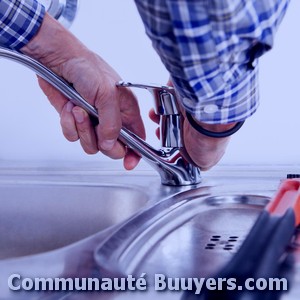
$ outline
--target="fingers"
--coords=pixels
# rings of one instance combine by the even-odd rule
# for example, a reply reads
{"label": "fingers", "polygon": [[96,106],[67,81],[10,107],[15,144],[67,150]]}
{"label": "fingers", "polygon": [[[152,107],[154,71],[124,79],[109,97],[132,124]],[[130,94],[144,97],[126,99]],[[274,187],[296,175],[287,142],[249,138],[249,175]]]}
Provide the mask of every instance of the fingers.
{"label": "fingers", "polygon": [[70,142],[74,142],[80,139],[80,142],[83,149],[87,154],[94,154],[99,151],[97,145],[96,137],[94,129],[91,124],[87,112],[79,107],[75,107],[72,103],[51,85],[42,78],[38,77],[38,81],[41,88],[42,89],[52,105],[53,105],[60,115],[61,119],[60,121],[63,133],[66,139],[70,141]]}
{"label": "fingers", "polygon": [[122,142],[117,141],[114,145],[112,149],[108,151],[101,149],[100,150],[104,155],[108,156],[113,159],[120,159],[124,158],[125,154],[126,154],[126,150],[124,144],[120,143]]}
{"label": "fingers", "polygon": [[149,118],[154,122],[158,124],[159,124],[160,120],[160,116],[155,113],[154,109],[151,109],[149,112]]}
{"label": "fingers", "polygon": [[[160,116],[155,113],[154,109],[151,109],[149,112],[149,118],[154,122],[158,124],[160,123]],[[155,132],[156,135],[159,140],[160,138],[160,128],[157,128]]]}
{"label": "fingers", "polygon": [[71,102],[67,102],[67,104],[62,108],[61,115],[61,119],[60,121],[63,133],[66,139],[72,142],[74,142],[78,140],[79,139],[79,135],[78,135],[75,121],[72,112],[72,108],[73,110],[74,106]]}
{"label": "fingers", "polygon": [[72,109],[72,113],[76,122],[76,127],[78,135],[79,136],[81,145],[84,151],[88,154],[95,154],[98,152],[97,141],[95,132],[94,128],[91,123],[88,113],[84,110],[79,107],[75,107]]}
{"label": "fingers", "polygon": [[121,142],[117,141],[122,126],[120,110],[116,102],[116,98],[108,97],[104,100],[101,103],[98,107],[99,120],[99,124],[96,128],[98,142],[97,142],[99,150],[104,154],[108,156],[113,159],[120,159],[124,157],[126,153],[125,146]]}
{"label": "fingers", "polygon": [[97,127],[98,145],[99,149],[101,149],[107,153],[110,153],[110,151],[115,154],[119,150],[120,146],[117,144],[117,140],[122,125],[121,122],[121,116],[119,106],[115,97],[114,93],[103,94],[100,98],[101,100],[98,101],[97,106],[99,117],[99,124]]}
{"label": "fingers", "polygon": [[120,109],[122,117],[122,123],[125,127],[133,132],[143,139],[145,139],[146,135],[144,126],[140,113],[140,111],[137,100],[134,95],[130,89],[119,88],[119,97]]}
{"label": "fingers", "polygon": [[49,101],[54,107],[60,115],[64,107],[69,101],[66,97],[51,85],[43,79],[42,78],[38,76],[38,81],[39,85],[48,99]]}
{"label": "fingers", "polygon": [[83,149],[87,154],[94,154],[99,151],[97,145],[96,136],[88,115],[86,111],[85,111],[79,107],[75,107],[71,102],[67,102],[67,103],[63,108],[61,112],[61,124],[63,133],[66,139],[72,142],[74,142],[80,139],[80,142]]}
{"label": "fingers", "polygon": [[124,168],[128,170],[131,170],[135,168],[138,164],[141,158],[140,156],[139,156],[133,151],[129,149],[128,149],[124,158]]}
{"label": "fingers", "polygon": [[[123,126],[125,127],[143,139],[146,139],[146,135],[144,125],[140,113],[140,111],[137,100],[134,95],[130,89],[119,88],[119,100]],[[140,161],[140,156],[131,150],[126,148],[126,154],[124,158],[124,165],[125,169],[130,170],[134,169]]]}
{"label": "fingers", "polygon": [[120,111],[117,104],[116,98],[107,97],[107,101],[102,101],[98,108],[99,112],[99,118],[100,122],[97,128],[98,137],[96,136],[95,129],[91,123],[87,112],[79,107],[75,107],[71,102],[58,91],[43,79],[39,77],[38,80],[40,86],[51,103],[59,113],[61,118],[61,125],[63,133],[66,139],[72,142],[79,140],[83,149],[87,154],[94,154],[101,150],[106,155],[114,159],[119,159],[125,157],[125,147],[119,142],[117,140],[121,126],[121,120]]}

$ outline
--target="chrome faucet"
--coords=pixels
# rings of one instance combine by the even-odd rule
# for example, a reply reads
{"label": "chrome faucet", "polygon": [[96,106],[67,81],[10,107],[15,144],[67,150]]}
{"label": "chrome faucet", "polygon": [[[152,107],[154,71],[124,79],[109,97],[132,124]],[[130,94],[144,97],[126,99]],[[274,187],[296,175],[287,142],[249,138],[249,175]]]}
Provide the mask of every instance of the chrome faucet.
{"label": "chrome faucet", "polygon": [[[125,82],[120,82],[116,84],[119,88],[137,87],[146,89],[150,91],[154,97],[156,113],[160,115],[160,124],[162,147],[158,151],[152,147],[142,139],[124,127],[120,130],[119,140],[133,150],[150,164],[160,174],[162,184],[174,186],[191,185],[201,182],[200,169],[191,163],[182,155],[184,148],[182,144],[181,125],[181,116],[175,92],[173,87],[136,84]],[[78,93],[70,84],[37,61],[21,53],[8,49],[0,47],[0,57],[6,58],[19,63],[29,68],[65,95],[73,104],[81,107],[87,111],[92,118],[98,119],[98,115],[97,110],[82,97]]]}

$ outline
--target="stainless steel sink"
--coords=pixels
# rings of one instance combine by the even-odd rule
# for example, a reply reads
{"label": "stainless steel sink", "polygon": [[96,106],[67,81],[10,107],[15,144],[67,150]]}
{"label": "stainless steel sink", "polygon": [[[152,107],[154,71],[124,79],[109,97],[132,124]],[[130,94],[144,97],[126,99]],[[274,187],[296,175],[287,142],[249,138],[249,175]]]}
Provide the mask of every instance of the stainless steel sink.
{"label": "stainless steel sink", "polygon": [[68,245],[114,225],[119,224],[145,206],[148,199],[147,195],[140,190],[120,185],[101,185],[75,184],[45,183],[41,181],[34,183],[12,183],[0,184],[0,203],[1,207],[0,214],[0,259],[3,259],[34,254],[52,250]]}
{"label": "stainless steel sink", "polygon": [[[155,273],[161,273],[174,277],[195,277],[210,276],[232,257],[247,234],[259,213],[276,191],[280,181],[287,172],[295,172],[289,167],[274,169],[248,167],[216,169],[212,172],[206,173],[200,185],[188,187],[170,187],[161,185],[159,177],[152,171],[123,172],[119,168],[113,169],[111,163],[107,168],[56,166],[44,168],[20,167],[14,168],[8,167],[2,168],[0,163],[0,300],[35,300],[48,299],[43,292],[11,292],[4,283],[11,274],[22,274],[23,278],[65,278],[122,275],[134,274],[137,278],[143,273],[147,273],[149,286]],[[109,293],[109,299],[173,299],[181,299],[181,293],[168,292],[156,294],[150,286],[148,293]],[[107,299],[107,294],[73,293],[58,293],[49,294],[50,300],[74,300]],[[296,283],[284,300],[299,299],[300,273],[300,243],[295,249],[298,270],[295,279]]]}
{"label": "stainless steel sink", "polygon": [[[201,189],[190,191],[180,194],[174,199],[170,199],[159,203],[155,206],[141,214],[120,228],[98,248],[95,255],[98,265],[113,273],[122,275],[131,274],[137,275],[145,272],[150,278],[154,278],[155,274],[159,273],[172,278],[178,277],[191,278],[211,277],[234,255],[250,230],[262,209],[269,202],[269,197],[248,194],[226,195],[211,195]],[[110,250],[114,247],[115,251]]]}

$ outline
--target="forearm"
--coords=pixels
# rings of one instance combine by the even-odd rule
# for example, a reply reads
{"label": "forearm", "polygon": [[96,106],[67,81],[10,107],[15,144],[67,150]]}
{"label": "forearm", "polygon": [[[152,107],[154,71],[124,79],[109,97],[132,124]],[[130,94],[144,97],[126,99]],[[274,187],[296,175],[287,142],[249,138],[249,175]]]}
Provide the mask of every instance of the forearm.
{"label": "forearm", "polygon": [[39,61],[46,66],[52,69],[55,69],[55,72],[61,75],[63,73],[61,69],[67,61],[81,57],[86,53],[90,53],[86,47],[73,35],[58,22],[50,16],[46,14],[43,20],[42,24],[37,33],[30,41],[29,43],[20,49],[24,53],[33,58]]}

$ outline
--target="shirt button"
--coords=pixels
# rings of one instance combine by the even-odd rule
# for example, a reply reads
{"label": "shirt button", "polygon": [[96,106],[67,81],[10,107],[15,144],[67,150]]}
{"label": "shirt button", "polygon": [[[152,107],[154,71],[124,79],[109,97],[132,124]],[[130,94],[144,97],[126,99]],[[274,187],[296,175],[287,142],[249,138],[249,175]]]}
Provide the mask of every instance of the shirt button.
{"label": "shirt button", "polygon": [[181,100],[183,100],[183,102],[189,105],[193,104],[192,103],[192,101],[188,98],[185,97]]}
{"label": "shirt button", "polygon": [[218,109],[219,109],[217,105],[213,104],[209,104],[211,105],[206,105],[203,110],[204,112],[208,114],[212,114],[218,111]]}

